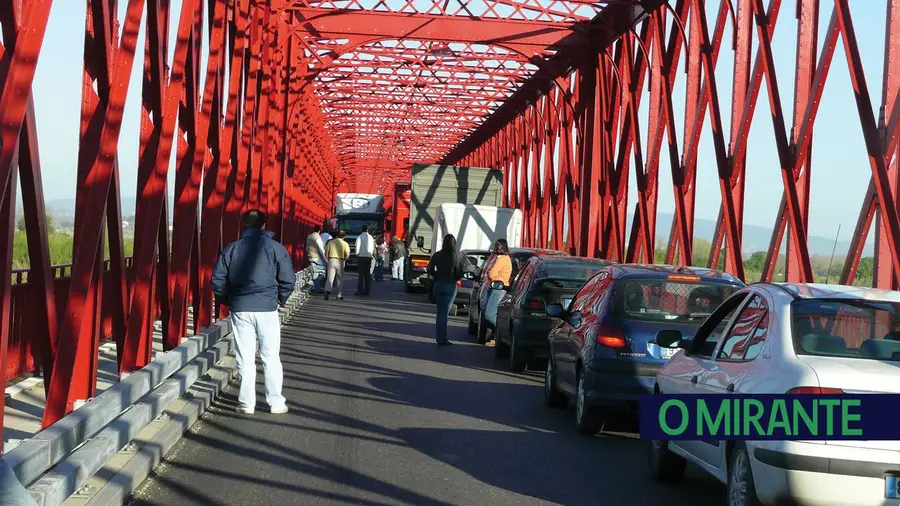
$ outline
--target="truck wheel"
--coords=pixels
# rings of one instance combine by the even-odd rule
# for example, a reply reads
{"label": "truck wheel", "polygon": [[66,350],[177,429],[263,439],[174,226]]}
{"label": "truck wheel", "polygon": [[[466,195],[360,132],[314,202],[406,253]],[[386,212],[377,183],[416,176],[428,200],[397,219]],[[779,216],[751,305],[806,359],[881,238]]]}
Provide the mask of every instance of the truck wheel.
{"label": "truck wheel", "polygon": [[450,308],[449,309],[449,315],[452,316],[457,316],[458,314],[458,306],[455,304],[451,304]]}

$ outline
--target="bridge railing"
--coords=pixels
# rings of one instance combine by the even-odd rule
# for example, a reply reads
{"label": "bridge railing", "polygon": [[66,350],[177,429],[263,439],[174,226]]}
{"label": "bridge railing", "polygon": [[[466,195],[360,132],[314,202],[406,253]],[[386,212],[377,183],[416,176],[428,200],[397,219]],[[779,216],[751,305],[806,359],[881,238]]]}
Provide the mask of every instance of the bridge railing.
{"label": "bridge railing", "polygon": [[[7,357],[7,364],[4,381],[8,381],[19,376],[35,374],[40,370],[33,339],[36,334],[32,329],[35,321],[40,318],[40,305],[38,298],[43,296],[41,287],[30,281],[30,269],[13,269],[11,280],[11,295],[10,328]],[[57,308],[65,308],[70,285],[72,264],[51,265],[51,274],[53,278],[53,291]],[[113,309],[115,302],[113,290],[104,290],[102,294],[101,311],[101,342],[111,340],[114,335]],[[125,257],[126,284],[129,290],[134,276],[133,257]],[[104,265],[103,280],[104,286],[109,286],[116,281],[110,269],[110,260],[105,260]],[[58,318],[61,324],[65,311],[57,311]]]}
{"label": "bridge railing", "polygon": [[[24,441],[2,457],[40,506],[58,506],[75,494],[90,504],[122,504],[182,435],[199,417],[236,373],[234,364],[225,362],[234,349],[230,320],[225,317],[185,340],[177,347],[156,357],[151,363],[129,375],[57,422]],[[308,268],[299,273],[295,289],[286,306],[279,311],[282,322],[309,297],[306,288],[312,281],[312,271]],[[108,479],[94,490],[88,483],[101,470],[103,475],[121,473],[124,479]],[[114,456],[131,453],[130,460],[124,464],[114,461]],[[157,426],[154,435],[147,437],[145,432],[156,421],[166,422]]]}

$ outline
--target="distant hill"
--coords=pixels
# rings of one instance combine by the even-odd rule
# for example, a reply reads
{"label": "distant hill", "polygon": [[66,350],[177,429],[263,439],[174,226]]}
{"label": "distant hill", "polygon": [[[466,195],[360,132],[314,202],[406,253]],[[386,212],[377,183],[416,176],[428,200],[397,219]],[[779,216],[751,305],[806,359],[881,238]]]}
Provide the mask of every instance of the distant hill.
{"label": "distant hill", "polygon": [[[748,224],[744,224],[742,251],[747,255],[757,251],[764,251],[768,249],[771,236],[771,229],[766,227]],[[830,256],[834,245],[834,239],[816,236],[809,236],[808,241],[810,253],[816,255]],[[47,202],[48,207],[58,216],[74,215],[75,199],[55,199]],[[712,239],[716,225],[716,221],[703,218],[695,218],[695,237],[708,240]],[[673,213],[659,212],[657,219],[657,235],[663,237],[668,235],[674,217]],[[122,197],[122,211],[125,216],[132,215],[136,206],[136,197]],[[845,255],[849,249],[850,241],[839,241],[835,253],[838,257]],[[870,240],[864,251],[864,256],[874,256],[874,243]],[[169,215],[171,219],[175,201],[170,196],[169,203]],[[633,216],[629,214],[629,227],[633,220]],[[844,236],[848,237],[851,231],[845,231]]]}
{"label": "distant hill", "polygon": [[[57,216],[67,216],[74,215],[76,202],[73,197],[68,199],[55,199],[49,200],[45,203]],[[122,210],[123,216],[134,215],[136,207],[136,197],[122,197]],[[173,215],[174,203],[174,198],[170,196],[168,205],[169,217],[171,219]]]}
{"label": "distant hill", "polygon": [[[772,232],[771,228],[764,227],[745,223],[743,228],[742,247],[744,254],[748,255],[754,252],[768,250]],[[811,255],[817,255],[830,256],[835,245],[834,238],[828,238],[817,236],[808,236],[808,247]],[[716,226],[716,221],[702,218],[695,218],[695,237],[712,240]],[[672,213],[659,212],[657,219],[657,236],[667,237],[669,233],[674,216]],[[850,247],[850,241],[839,241],[835,253],[836,257],[846,255]],[[870,239],[863,252],[863,256],[874,256],[874,242]],[[852,231],[842,230],[842,236],[849,237]],[[785,250],[783,242],[781,251],[783,255]],[[629,224],[634,217],[629,215]]]}

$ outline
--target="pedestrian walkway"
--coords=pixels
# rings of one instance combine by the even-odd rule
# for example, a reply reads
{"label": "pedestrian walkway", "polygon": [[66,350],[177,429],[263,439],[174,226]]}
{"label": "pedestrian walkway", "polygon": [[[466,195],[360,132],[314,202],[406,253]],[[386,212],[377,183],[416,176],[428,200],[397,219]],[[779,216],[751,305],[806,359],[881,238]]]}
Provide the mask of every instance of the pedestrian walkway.
{"label": "pedestrian walkway", "polygon": [[[451,318],[450,337],[457,346],[437,347],[434,341],[434,307],[420,294],[405,294],[402,282],[374,283],[372,297],[324,301],[320,296],[308,300],[284,326],[282,352],[285,374],[285,392],[291,412],[277,416],[259,410],[252,416],[237,414],[234,385],[172,451],[160,470],[136,491],[132,505],[338,505],[541,505],[545,504],[680,505],[720,504],[724,489],[697,471],[690,471],[685,485],[671,489],[650,480],[646,465],[646,445],[633,434],[611,433],[589,438],[575,434],[572,413],[547,409],[542,402],[543,373],[510,374],[494,354],[465,333],[465,316]],[[350,272],[346,293],[353,294],[356,278]],[[263,396],[261,370],[257,395]]]}
{"label": "pedestrian walkway", "polygon": [[[6,386],[3,425],[3,453],[9,452],[23,440],[32,436],[41,430],[41,426],[45,402],[45,391],[42,376],[17,379]],[[99,344],[98,353],[97,396],[119,381],[116,353],[116,345],[113,340]],[[158,321],[154,327],[153,340],[153,358],[163,352],[161,325]],[[193,335],[193,313],[189,310],[187,338]]]}

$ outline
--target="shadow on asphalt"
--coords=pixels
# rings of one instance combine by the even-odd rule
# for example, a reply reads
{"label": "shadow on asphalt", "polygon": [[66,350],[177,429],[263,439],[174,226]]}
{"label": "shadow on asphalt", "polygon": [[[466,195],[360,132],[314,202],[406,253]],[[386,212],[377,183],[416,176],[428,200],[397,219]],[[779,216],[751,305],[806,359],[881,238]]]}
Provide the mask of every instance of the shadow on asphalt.
{"label": "shadow on asphalt", "polygon": [[[433,341],[434,306],[419,295],[404,294],[402,283],[378,283],[371,298],[348,297],[343,301],[311,301],[282,333],[282,359],[285,370],[285,391],[292,412],[287,417],[244,417],[233,412],[237,402],[233,387],[216,401],[211,415],[205,416],[201,429],[186,435],[183,446],[226,455],[244,464],[221,466],[197,463],[199,457],[177,456],[154,479],[157,488],[131,504],[173,504],[159,500],[162,489],[188,503],[209,505],[263,502],[261,497],[241,498],[239,489],[223,503],[212,490],[181,475],[265,487],[275,495],[264,500],[275,505],[298,494],[313,501],[380,506],[398,501],[416,505],[447,505],[438,492],[426,495],[404,486],[403,475],[376,468],[364,473],[336,463],[337,458],[317,456],[307,445],[321,436],[382,448],[378,453],[410,449],[495,488],[555,504],[586,505],[684,504],[694,506],[721,504],[724,488],[699,470],[691,468],[683,484],[671,488],[651,481],[647,467],[647,444],[628,432],[635,431],[635,420],[618,418],[609,429],[613,432],[586,438],[575,433],[572,411],[547,409],[542,402],[543,371],[509,374],[505,362],[494,358],[493,351],[475,343],[465,332],[466,316],[451,318],[451,337],[458,345],[438,348]],[[392,412],[409,413],[411,409],[420,414],[416,419],[392,418],[388,424],[376,421]],[[341,493],[315,485],[325,479],[355,492]],[[492,505],[490,497],[472,497],[465,504]],[[359,493],[388,497],[392,502],[360,498]],[[354,293],[355,278],[345,285],[346,293]],[[263,472],[256,468],[264,465],[281,471]],[[329,403],[308,401],[311,397],[331,399]]]}

